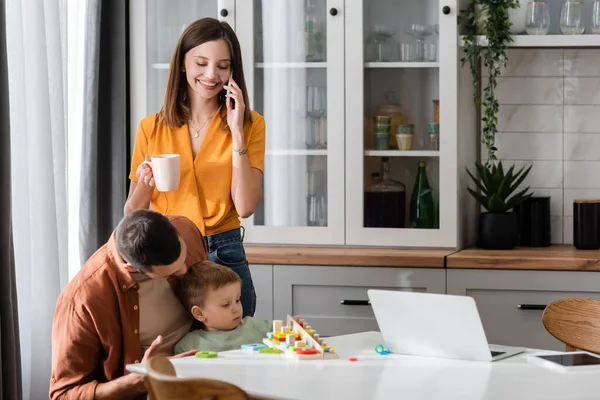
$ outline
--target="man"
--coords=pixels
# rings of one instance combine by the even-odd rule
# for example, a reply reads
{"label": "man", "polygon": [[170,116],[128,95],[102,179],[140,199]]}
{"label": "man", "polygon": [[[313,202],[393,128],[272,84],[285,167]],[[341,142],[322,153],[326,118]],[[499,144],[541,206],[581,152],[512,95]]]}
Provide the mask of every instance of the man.
{"label": "man", "polygon": [[50,384],[50,399],[126,399],[140,397],[146,392],[142,375],[125,373],[125,365],[142,362],[159,353],[172,355],[173,347],[190,329],[192,321],[190,313],[185,310],[171,289],[174,277],[185,274],[188,266],[207,259],[207,248],[202,236],[192,221],[182,216],[167,216],[148,210],[137,210],[123,218],[108,242],[91,257],[59,296],[53,321],[52,338],[52,374]]}

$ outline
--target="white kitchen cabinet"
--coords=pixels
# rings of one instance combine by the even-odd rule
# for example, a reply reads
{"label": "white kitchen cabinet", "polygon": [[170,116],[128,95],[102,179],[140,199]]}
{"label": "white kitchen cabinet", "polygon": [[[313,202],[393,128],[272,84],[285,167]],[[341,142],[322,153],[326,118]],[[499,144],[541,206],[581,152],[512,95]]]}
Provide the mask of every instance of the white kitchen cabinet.
{"label": "white kitchen cabinet", "polygon": [[[465,166],[471,166],[478,157],[475,109],[472,102],[471,76],[459,66],[458,4],[460,0],[202,0],[175,2],[157,0],[138,2],[132,3],[132,136],[141,117],[159,110],[164,91],[168,54],[160,55],[173,46],[173,39],[161,35],[181,28],[183,24],[204,16],[214,16],[228,21],[236,30],[242,49],[244,68],[251,106],[265,117],[267,133],[262,202],[252,217],[242,220],[246,243],[304,245],[353,245],[407,247],[459,248],[473,229],[478,209],[466,191]],[[382,102],[393,98],[399,103],[404,123],[415,126],[411,150],[399,150],[393,133],[385,150],[376,150],[372,122]],[[409,209],[418,164],[426,162],[428,178],[439,212],[436,225],[430,229],[411,229]],[[371,195],[371,175],[380,171],[383,157],[388,157],[389,177],[405,186],[404,194]],[[427,124],[434,122],[434,100],[439,100],[439,150],[432,147]],[[406,30],[415,24],[430,29],[421,46]],[[380,218],[375,223],[371,213],[378,213]],[[385,41],[382,32],[391,34]]]}
{"label": "white kitchen cabinet", "polygon": [[600,299],[600,274],[596,272],[562,271],[534,271],[458,269],[448,268],[447,273],[447,294],[472,296],[475,300],[485,331],[489,343],[495,344],[565,351],[565,345],[551,336],[542,324],[542,314],[546,305],[561,298],[578,297]]}
{"label": "white kitchen cabinet", "polygon": [[254,285],[257,298],[256,307],[254,317],[261,319],[273,320],[273,265],[251,264],[249,266]]}
{"label": "white kitchen cabinet", "polygon": [[371,306],[368,303],[367,289],[374,289],[412,291],[439,293],[445,293],[445,272],[443,268],[404,268],[307,266],[275,265],[273,271],[273,285],[274,319],[285,319],[287,315],[300,315],[319,332],[320,336],[331,336],[369,331],[379,331]]}

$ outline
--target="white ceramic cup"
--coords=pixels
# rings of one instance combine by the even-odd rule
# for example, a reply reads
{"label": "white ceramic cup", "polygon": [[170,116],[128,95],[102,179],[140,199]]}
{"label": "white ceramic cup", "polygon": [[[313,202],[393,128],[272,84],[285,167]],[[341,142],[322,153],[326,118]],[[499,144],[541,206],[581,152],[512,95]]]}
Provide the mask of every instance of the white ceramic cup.
{"label": "white ceramic cup", "polygon": [[160,154],[158,155],[151,156],[151,161],[144,161],[143,164],[147,164],[151,167],[157,190],[163,192],[177,190],[180,179],[180,154]]}

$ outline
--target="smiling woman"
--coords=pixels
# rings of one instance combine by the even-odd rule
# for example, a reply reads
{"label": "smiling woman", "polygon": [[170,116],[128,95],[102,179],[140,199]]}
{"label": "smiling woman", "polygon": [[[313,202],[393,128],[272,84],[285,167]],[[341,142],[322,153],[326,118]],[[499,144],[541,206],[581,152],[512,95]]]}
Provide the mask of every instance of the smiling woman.
{"label": "smiling woman", "polygon": [[[208,246],[210,260],[231,268],[239,275],[242,281],[242,303],[245,316],[253,316],[255,308],[256,297],[242,242],[243,238],[239,217],[246,218],[252,215],[261,199],[265,146],[265,123],[262,116],[248,108],[248,99],[239,42],[232,28],[226,23],[213,18],[204,18],[194,22],[182,33],[172,54],[163,106],[159,112],[146,117],[139,124],[132,157],[130,177],[131,181],[129,196],[125,206],[125,213],[151,206],[154,211],[185,216],[192,220],[204,235]],[[154,177],[162,172],[151,166],[151,157],[166,153],[180,155],[180,180],[176,191],[162,192],[156,189]]]}

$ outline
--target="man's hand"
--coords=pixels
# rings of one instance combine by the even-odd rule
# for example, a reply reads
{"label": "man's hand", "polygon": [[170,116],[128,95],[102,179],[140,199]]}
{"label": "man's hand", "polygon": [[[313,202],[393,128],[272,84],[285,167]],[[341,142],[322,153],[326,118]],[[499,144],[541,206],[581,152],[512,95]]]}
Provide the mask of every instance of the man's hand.
{"label": "man's hand", "polygon": [[[144,375],[136,373],[132,373],[108,382],[99,384],[96,388],[95,397],[96,400],[109,400],[135,397],[143,394],[147,392],[144,382]],[[145,352],[141,362],[145,363],[157,354],[162,344],[163,340],[162,336],[159,335]]]}
{"label": "man's hand", "polygon": [[167,358],[170,358],[168,359],[175,358],[180,358],[194,355],[199,351],[197,350],[190,350],[183,353],[178,354]]}

